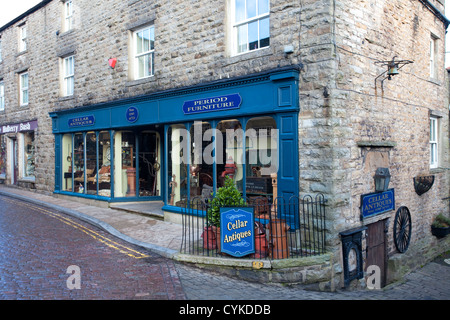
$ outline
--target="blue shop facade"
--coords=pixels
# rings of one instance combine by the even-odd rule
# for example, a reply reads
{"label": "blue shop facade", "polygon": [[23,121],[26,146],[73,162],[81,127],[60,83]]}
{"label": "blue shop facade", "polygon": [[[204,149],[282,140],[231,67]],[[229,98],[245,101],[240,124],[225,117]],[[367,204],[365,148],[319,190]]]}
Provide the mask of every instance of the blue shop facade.
{"label": "blue shop facade", "polygon": [[299,109],[298,82],[299,70],[295,68],[284,68],[261,73],[115,101],[54,112],[50,113],[55,139],[55,193],[112,202],[127,201],[164,201],[164,210],[179,212],[192,197],[208,197],[222,186],[226,177],[232,178],[244,197],[288,198],[299,193],[298,154],[298,115]]}

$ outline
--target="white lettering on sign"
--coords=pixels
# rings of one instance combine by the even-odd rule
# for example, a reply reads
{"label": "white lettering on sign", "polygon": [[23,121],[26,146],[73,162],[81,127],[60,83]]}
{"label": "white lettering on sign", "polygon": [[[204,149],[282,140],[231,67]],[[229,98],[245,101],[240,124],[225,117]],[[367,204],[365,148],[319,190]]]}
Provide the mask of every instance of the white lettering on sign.
{"label": "white lettering on sign", "polygon": [[33,124],[30,122],[24,122],[26,123],[21,123],[8,125],[4,125],[0,127],[0,133],[15,133],[25,131],[30,131],[35,129],[36,127],[36,125],[34,121]]}

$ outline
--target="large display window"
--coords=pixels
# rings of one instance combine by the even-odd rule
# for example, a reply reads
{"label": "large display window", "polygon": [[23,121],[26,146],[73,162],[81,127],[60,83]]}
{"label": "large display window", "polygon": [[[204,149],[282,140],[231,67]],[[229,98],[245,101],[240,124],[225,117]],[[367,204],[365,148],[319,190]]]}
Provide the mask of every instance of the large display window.
{"label": "large display window", "polygon": [[143,197],[160,196],[161,188],[160,167],[159,159],[161,154],[159,133],[151,131],[136,132],[132,131],[115,131],[111,141],[111,132],[104,130],[70,134],[64,134],[61,139],[62,149],[62,191],[105,197],[112,197],[113,190],[115,198],[128,197]]}
{"label": "large display window", "polygon": [[185,206],[188,196],[187,192],[188,170],[187,162],[188,156],[188,132],[186,128],[183,124],[178,124],[169,126],[167,135],[168,155],[168,193],[167,191],[169,205],[177,206],[181,207]]}
{"label": "large display window", "polygon": [[136,137],[134,132],[130,131],[117,131],[114,136],[114,197],[136,197]]}
{"label": "large display window", "polygon": [[275,195],[273,193],[273,179],[278,169],[277,125],[275,119],[269,116],[251,118],[229,119],[214,122],[198,121],[190,123],[171,125],[167,131],[169,157],[168,174],[168,204],[180,207],[186,206],[188,201],[198,197],[205,202],[212,197],[213,192],[224,185],[225,176],[232,178],[239,191],[248,199],[261,198],[271,201]]}

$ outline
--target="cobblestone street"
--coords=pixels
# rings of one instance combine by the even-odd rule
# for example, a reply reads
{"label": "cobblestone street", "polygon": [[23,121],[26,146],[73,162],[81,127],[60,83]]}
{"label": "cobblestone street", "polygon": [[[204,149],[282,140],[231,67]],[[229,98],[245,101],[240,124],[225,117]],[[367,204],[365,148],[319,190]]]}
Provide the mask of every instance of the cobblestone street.
{"label": "cobblestone street", "polygon": [[[127,299],[156,299],[163,300],[184,299],[185,297],[173,263],[169,260],[123,242],[92,226],[59,213],[8,198],[0,197],[1,212],[0,217],[0,299]],[[81,289],[68,290],[66,281],[72,275],[66,271],[70,265],[79,266],[81,273]]]}
{"label": "cobblestone street", "polygon": [[[269,285],[238,280],[175,262],[150,251],[117,238],[91,225],[57,211],[38,206],[12,198],[0,196],[0,257],[0,300],[38,300],[42,299],[57,300],[63,299],[74,300],[109,300],[113,299],[128,300],[253,300],[257,301],[285,300],[450,300],[450,273],[449,254],[439,258],[413,273],[407,275],[403,281],[378,290],[325,292],[308,291],[299,286]],[[80,289],[69,289],[67,281],[72,274],[67,272],[68,267],[74,265],[80,268]]]}

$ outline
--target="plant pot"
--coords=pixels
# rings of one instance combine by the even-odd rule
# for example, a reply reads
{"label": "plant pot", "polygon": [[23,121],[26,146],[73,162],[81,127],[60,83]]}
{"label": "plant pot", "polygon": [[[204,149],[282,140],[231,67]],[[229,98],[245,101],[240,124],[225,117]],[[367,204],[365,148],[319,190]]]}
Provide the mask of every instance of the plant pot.
{"label": "plant pot", "polygon": [[289,257],[289,249],[288,244],[287,231],[289,230],[289,226],[285,222],[285,220],[281,219],[272,219],[268,225],[270,232],[270,237],[271,241],[270,246],[271,247],[270,254],[273,259],[284,259]]}
{"label": "plant pot", "polygon": [[220,229],[220,227],[213,226],[212,229],[214,230],[216,239],[217,247],[217,252],[220,253],[221,247]]}
{"label": "plant pot", "polygon": [[436,236],[438,238],[442,238],[449,234],[450,232],[450,227],[437,227],[431,226],[431,229],[432,235]]}
{"label": "plant pot", "polygon": [[204,230],[201,236],[203,239],[203,248],[206,249],[216,249],[217,247],[217,242],[216,233],[212,226],[208,226],[210,227],[204,227]]}
{"label": "plant pot", "polygon": [[268,241],[267,241],[265,233],[261,234],[255,234],[255,251],[254,258],[263,258],[267,257],[268,253]]}

